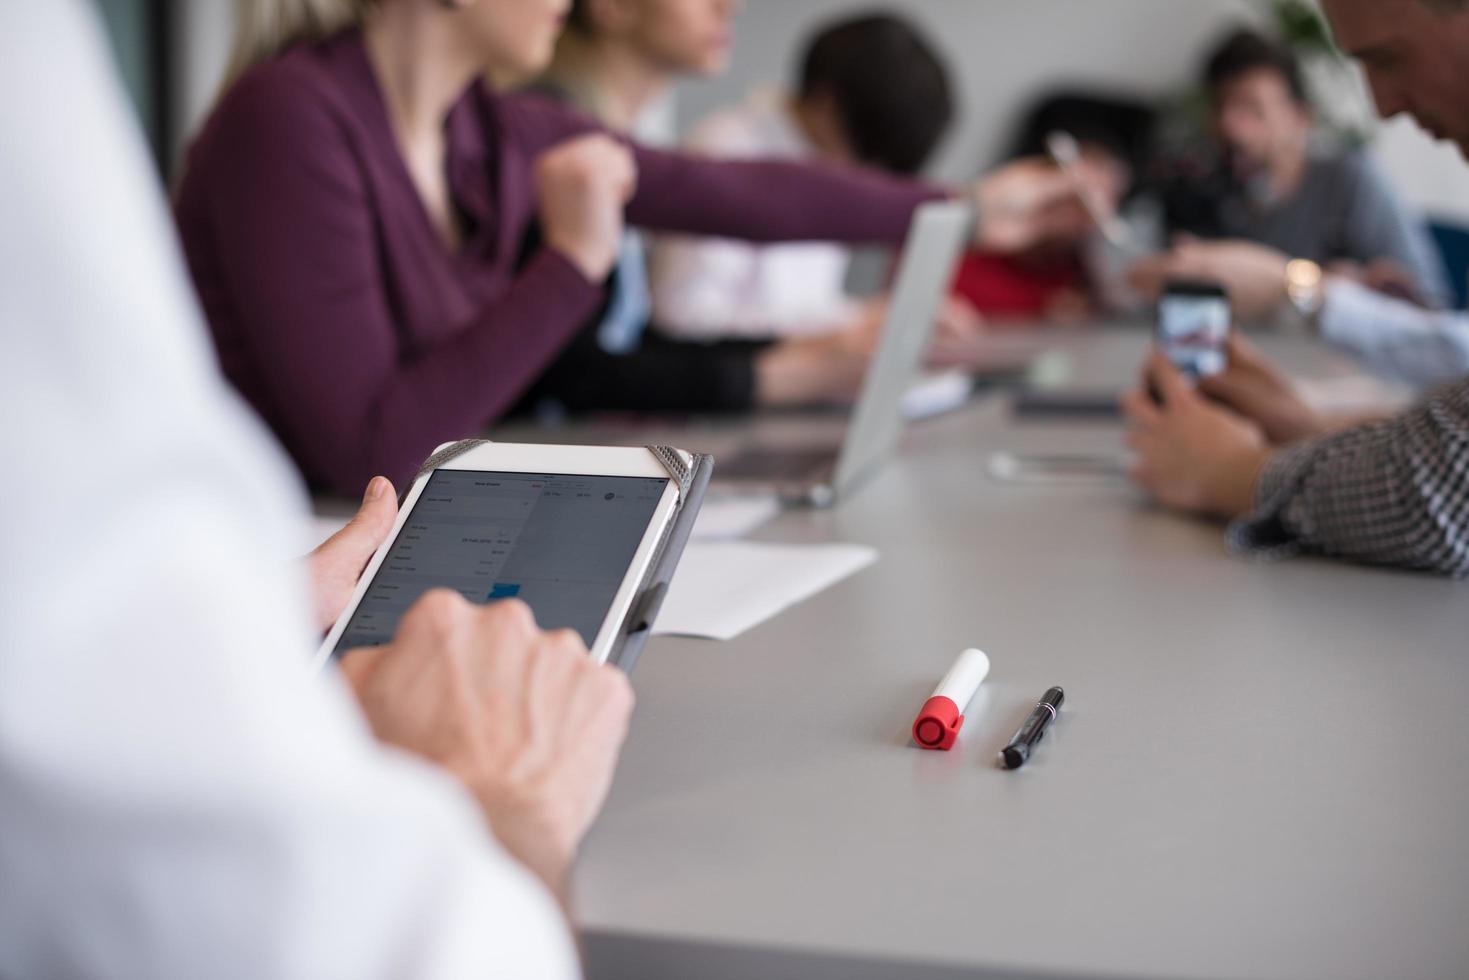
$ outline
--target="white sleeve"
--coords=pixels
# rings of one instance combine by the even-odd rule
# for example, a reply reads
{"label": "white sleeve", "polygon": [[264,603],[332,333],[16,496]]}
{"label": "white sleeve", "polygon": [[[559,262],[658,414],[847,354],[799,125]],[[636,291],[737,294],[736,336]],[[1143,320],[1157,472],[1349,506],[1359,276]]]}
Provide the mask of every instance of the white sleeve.
{"label": "white sleeve", "polygon": [[376,746],[336,674],[310,674],[305,582],[280,559],[293,548],[300,494],[281,455],[218,380],[159,194],[104,57],[97,29],[81,0],[0,4],[0,321],[5,327],[0,361],[0,456],[6,467],[0,501],[0,975],[182,978],[571,977],[577,973],[574,948],[554,899],[496,846],[465,793],[433,768]]}
{"label": "white sleeve", "polygon": [[[735,239],[664,234],[655,239],[649,262],[655,324],[667,335],[686,339],[759,338],[825,334],[849,324],[858,306],[847,298],[841,283],[851,251],[835,243],[754,244]],[[747,117],[748,109],[736,109],[714,116],[692,132],[685,144],[686,151],[719,159],[754,159],[777,155],[761,140],[757,123]]]}
{"label": "white sleeve", "polygon": [[1379,293],[1352,281],[1333,277],[1328,283],[1320,320],[1321,336],[1361,358],[1371,370],[1383,376],[1425,386],[1469,376],[1469,319],[1462,314],[1427,310]]}

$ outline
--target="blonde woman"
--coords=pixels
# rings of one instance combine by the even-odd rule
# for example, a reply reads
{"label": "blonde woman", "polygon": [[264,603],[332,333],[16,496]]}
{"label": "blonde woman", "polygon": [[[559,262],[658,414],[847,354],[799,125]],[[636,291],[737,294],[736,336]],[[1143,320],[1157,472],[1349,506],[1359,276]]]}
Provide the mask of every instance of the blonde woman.
{"label": "blonde woman", "polygon": [[[233,78],[190,152],[176,202],[177,221],[226,375],[268,422],[313,486],[350,492],[378,473],[404,478],[438,442],[476,432],[508,410],[601,306],[625,225],[756,240],[900,241],[915,206],[952,190],[867,173],[786,162],[715,162],[652,150],[610,135],[596,123],[539,96],[498,94],[480,80],[487,70],[497,81],[528,77],[546,68],[569,8],[559,0],[244,0]],[[1057,224],[1084,222],[1070,183],[1051,169],[1029,164],[995,174],[975,187],[984,215],[979,238],[993,248],[1018,248]],[[777,390],[788,378],[760,380]]]}

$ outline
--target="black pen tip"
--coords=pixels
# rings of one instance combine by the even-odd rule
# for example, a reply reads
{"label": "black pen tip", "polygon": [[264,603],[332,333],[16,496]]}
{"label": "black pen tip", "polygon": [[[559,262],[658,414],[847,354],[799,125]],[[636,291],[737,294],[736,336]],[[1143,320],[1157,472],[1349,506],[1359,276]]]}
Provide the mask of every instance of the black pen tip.
{"label": "black pen tip", "polygon": [[1028,759],[1028,747],[1024,745],[1012,745],[1003,749],[1000,755],[1002,764],[1006,769],[1017,769]]}

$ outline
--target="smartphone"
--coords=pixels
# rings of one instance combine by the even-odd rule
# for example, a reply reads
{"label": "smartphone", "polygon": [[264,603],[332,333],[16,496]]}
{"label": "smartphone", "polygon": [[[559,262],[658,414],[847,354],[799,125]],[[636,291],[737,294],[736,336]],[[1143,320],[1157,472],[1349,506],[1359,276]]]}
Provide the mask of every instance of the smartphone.
{"label": "smartphone", "polygon": [[1158,347],[1184,375],[1194,380],[1220,373],[1227,367],[1226,343],[1231,325],[1231,308],[1225,288],[1217,282],[1174,280],[1167,283],[1158,301],[1156,340]]}

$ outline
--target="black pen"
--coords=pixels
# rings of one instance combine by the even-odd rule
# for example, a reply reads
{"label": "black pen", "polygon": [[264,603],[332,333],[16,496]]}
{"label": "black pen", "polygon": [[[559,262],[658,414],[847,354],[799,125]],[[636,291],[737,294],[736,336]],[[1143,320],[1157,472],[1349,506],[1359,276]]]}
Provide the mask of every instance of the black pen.
{"label": "black pen", "polygon": [[1000,754],[1001,764],[1008,769],[1017,769],[1028,760],[1034,748],[1041,740],[1051,722],[1055,719],[1064,700],[1064,690],[1060,687],[1051,687],[1037,703],[1034,709]]}

